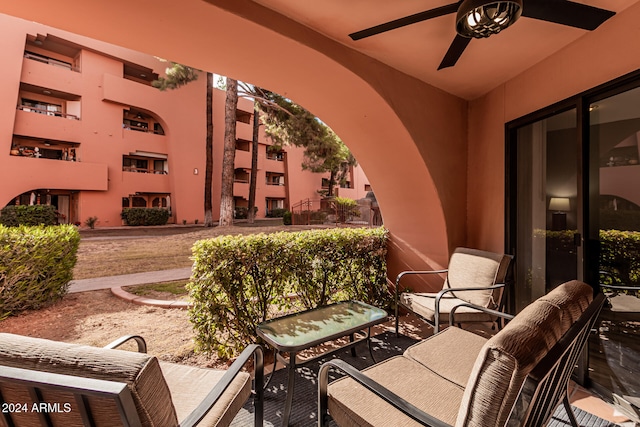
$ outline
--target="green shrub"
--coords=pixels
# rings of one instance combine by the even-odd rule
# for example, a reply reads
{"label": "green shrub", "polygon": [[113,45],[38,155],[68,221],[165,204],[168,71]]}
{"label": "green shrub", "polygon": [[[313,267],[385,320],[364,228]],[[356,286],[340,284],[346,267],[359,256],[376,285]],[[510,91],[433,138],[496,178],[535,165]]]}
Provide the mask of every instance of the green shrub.
{"label": "green shrub", "polygon": [[622,284],[626,286],[633,286],[640,287],[640,232],[609,230],[600,230],[600,269],[609,273],[606,277],[601,278],[606,284]]}
{"label": "green shrub", "polygon": [[74,225],[61,225],[53,227],[9,227],[0,226],[0,319],[25,309],[35,309],[58,300],[65,294],[76,262],[76,254],[80,239],[79,233]]}
{"label": "green shrub", "polygon": [[169,210],[162,208],[124,208],[121,214],[121,218],[130,226],[141,226],[162,225],[166,224],[170,216]]}
{"label": "green shrub", "polygon": [[275,209],[271,209],[273,210],[267,212],[266,217],[271,218],[280,218],[284,216],[285,212],[287,212],[287,210],[282,208],[277,208]]}
{"label": "green shrub", "polygon": [[283,215],[283,224],[286,225],[292,225],[292,214],[291,212],[287,210]]}
{"label": "green shrub", "polygon": [[[246,207],[235,207],[234,212],[234,218],[237,219],[247,219],[248,217],[248,208]],[[254,217],[258,210],[258,207],[254,207]]]}
{"label": "green shrub", "polygon": [[[278,314],[278,309],[291,308],[294,304],[296,309],[311,308],[340,300],[355,299],[384,307],[389,306],[391,299],[386,282],[386,250],[387,232],[383,229],[347,229],[318,230],[242,236],[225,236],[197,242],[193,247],[194,261],[192,281],[187,285],[193,305],[189,312],[191,321],[194,325],[198,349],[208,353],[217,352],[220,357],[233,357],[249,343],[255,341],[255,329],[258,324]],[[299,297],[293,300],[287,296],[295,293]]]}
{"label": "green shrub", "polygon": [[49,225],[55,225],[57,222],[57,218],[54,205],[11,205],[3,208],[0,212],[0,224],[9,227],[16,227],[22,225],[28,226]]}

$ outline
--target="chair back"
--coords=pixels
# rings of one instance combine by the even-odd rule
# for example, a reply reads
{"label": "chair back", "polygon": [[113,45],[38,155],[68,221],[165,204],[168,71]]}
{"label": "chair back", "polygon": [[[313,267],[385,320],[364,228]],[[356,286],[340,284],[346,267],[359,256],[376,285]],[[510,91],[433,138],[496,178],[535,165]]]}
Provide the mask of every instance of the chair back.
{"label": "chair back", "polygon": [[[6,425],[25,426],[49,425],[72,426],[94,425],[99,426],[113,425],[114,420],[120,420],[122,425],[163,426],[177,426],[178,422],[171,396],[157,358],[145,354],[71,344],[10,334],[0,333],[0,398],[5,402],[19,402],[26,405],[26,411],[3,414]],[[32,410],[43,407],[42,411]]]}
{"label": "chair back", "polygon": [[581,282],[573,281],[561,285],[528,306],[484,345],[477,359],[467,385],[455,427],[543,426],[566,394],[568,381],[579,356],[586,344],[588,334],[595,321],[604,301],[603,294],[593,297],[593,288]]}
{"label": "chair back", "polygon": [[[457,248],[452,255],[449,263],[447,277],[444,286],[450,288],[487,287],[506,282],[512,256],[468,248]],[[459,291],[454,293],[455,297],[479,306],[495,309],[499,308],[504,290],[503,288],[489,289],[485,291]]]}

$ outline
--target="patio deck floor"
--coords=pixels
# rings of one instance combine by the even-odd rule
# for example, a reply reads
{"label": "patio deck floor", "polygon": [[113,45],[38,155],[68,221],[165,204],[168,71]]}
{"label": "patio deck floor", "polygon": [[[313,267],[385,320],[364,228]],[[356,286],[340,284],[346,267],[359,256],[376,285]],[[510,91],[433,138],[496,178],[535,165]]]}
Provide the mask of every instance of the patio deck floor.
{"label": "patio deck floor", "polygon": [[[372,329],[372,347],[377,362],[403,353],[406,348],[431,334],[432,330],[428,325],[412,316],[402,316],[401,321],[401,337],[395,337],[393,319]],[[570,391],[570,399],[577,418],[582,427],[611,427],[617,425],[623,427],[636,427],[635,423],[616,411],[613,407],[573,382]],[[293,406],[290,422],[291,427],[308,427],[317,425],[317,373],[324,359],[306,364],[298,368],[295,383]],[[278,369],[265,392],[265,426],[281,426],[286,393],[287,374],[279,362]],[[361,370],[373,364],[364,342],[357,346],[357,356],[353,357],[349,350],[336,353],[332,356],[346,361]],[[253,406],[251,399],[234,420],[231,427],[243,427],[253,424]],[[559,407],[548,427],[561,427],[570,426],[563,408]],[[491,334],[490,329],[481,325],[473,328],[480,334]],[[272,363],[264,368],[270,372]],[[337,378],[337,374],[331,373],[331,378]]]}

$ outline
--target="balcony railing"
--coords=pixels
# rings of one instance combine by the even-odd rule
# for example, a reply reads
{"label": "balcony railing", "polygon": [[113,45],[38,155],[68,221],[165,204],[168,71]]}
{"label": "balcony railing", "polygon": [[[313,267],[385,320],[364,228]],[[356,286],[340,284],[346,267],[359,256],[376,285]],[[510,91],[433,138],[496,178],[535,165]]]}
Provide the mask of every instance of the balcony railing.
{"label": "balcony railing", "polygon": [[72,64],[41,55],[30,53],[32,52],[25,52],[24,57],[28,59],[47,64],[61,68],[64,68],[75,72],[79,72],[78,68],[72,66]]}
{"label": "balcony railing", "polygon": [[164,175],[168,174],[168,172],[163,170],[156,170],[145,168],[140,168],[132,166],[123,166],[123,171],[130,172],[140,173],[157,174]]}
{"label": "balcony railing", "polygon": [[22,111],[29,112],[51,116],[61,117],[74,120],[79,120],[81,119],[77,116],[70,114],[63,113],[58,111],[52,111],[40,108],[29,106],[23,105],[19,105],[17,108]]}

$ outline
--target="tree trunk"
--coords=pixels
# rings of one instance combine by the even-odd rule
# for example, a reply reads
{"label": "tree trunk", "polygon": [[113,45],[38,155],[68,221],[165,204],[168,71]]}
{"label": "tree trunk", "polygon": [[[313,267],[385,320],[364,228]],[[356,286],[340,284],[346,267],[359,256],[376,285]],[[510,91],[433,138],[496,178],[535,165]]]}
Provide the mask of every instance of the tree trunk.
{"label": "tree trunk", "polygon": [[227,77],[227,83],[225,109],[225,127],[224,148],[222,170],[222,179],[219,227],[230,226],[233,224],[234,208],[234,201],[233,190],[235,159],[236,133],[236,112],[238,95],[237,90],[237,81]]}
{"label": "tree trunk", "polygon": [[248,223],[253,224],[255,219],[255,200],[256,194],[257,174],[258,152],[258,148],[259,128],[260,124],[259,119],[259,110],[257,102],[254,102],[253,136],[252,139],[252,156],[251,169],[248,204],[248,214],[247,212]]}
{"label": "tree trunk", "polygon": [[208,72],[207,75],[206,112],[206,124],[207,128],[206,133],[206,160],[205,173],[204,196],[204,227],[213,227],[212,210],[212,186],[213,164],[213,127],[212,104],[213,80],[213,74]]}
{"label": "tree trunk", "polygon": [[329,183],[329,187],[327,196],[330,197],[334,196],[334,188],[336,184],[336,172],[333,170],[331,170],[330,173]]}

